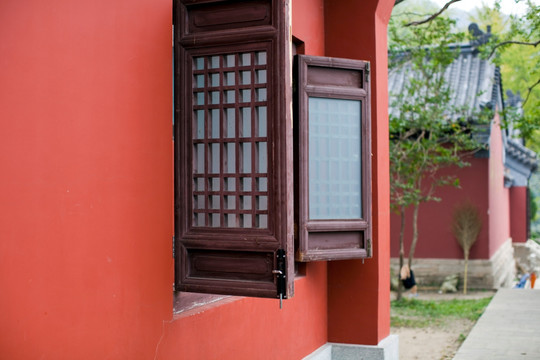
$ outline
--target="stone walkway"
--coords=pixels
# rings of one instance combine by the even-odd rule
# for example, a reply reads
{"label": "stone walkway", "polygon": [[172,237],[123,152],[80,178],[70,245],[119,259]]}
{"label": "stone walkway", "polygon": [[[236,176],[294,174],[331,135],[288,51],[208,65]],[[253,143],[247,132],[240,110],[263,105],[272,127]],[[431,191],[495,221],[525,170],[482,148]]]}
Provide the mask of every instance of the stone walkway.
{"label": "stone walkway", "polygon": [[453,360],[491,360],[540,359],[540,291],[538,281],[534,289],[500,289],[496,294],[458,351]]}

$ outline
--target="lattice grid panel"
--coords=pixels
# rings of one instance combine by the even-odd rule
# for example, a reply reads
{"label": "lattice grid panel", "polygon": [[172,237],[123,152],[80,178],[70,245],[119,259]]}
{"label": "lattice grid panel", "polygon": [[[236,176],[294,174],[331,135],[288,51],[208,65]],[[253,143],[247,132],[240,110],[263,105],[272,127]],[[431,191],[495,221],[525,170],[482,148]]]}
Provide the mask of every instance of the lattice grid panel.
{"label": "lattice grid panel", "polygon": [[269,154],[268,148],[267,55],[265,51],[257,51],[207,56],[193,57],[193,80],[192,149],[193,153],[192,176],[192,194],[193,212],[192,227],[248,228],[268,228],[268,198],[269,178],[268,174]]}

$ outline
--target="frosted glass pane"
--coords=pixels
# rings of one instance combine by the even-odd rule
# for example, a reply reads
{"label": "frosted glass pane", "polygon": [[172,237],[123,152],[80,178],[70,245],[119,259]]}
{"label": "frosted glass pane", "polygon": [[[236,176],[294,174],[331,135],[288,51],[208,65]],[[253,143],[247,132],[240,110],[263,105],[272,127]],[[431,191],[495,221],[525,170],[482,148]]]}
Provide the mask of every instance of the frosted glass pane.
{"label": "frosted glass pane", "polygon": [[204,110],[197,110],[196,113],[196,121],[195,138],[198,139],[203,139],[204,137],[204,123],[205,119],[204,115]]}
{"label": "frosted glass pane", "polygon": [[251,137],[251,108],[247,107],[242,107],[241,110],[242,120],[241,137]]}
{"label": "frosted glass pane", "polygon": [[225,60],[225,67],[234,67],[235,65],[235,55],[234,55],[230,54],[232,55],[226,55]]}
{"label": "frosted glass pane", "polygon": [[219,138],[220,136],[220,123],[219,110],[217,109],[212,109],[211,112],[211,137],[214,138]]}
{"label": "frosted glass pane", "polygon": [[231,138],[235,137],[235,125],[236,121],[235,120],[235,109],[233,108],[229,108],[226,110],[227,126],[227,132],[226,136],[227,138]]}
{"label": "frosted glass pane", "polygon": [[226,165],[225,172],[228,173],[236,173],[236,165],[235,158],[236,160],[235,147],[236,143],[227,143],[225,148],[227,153],[226,158]]}
{"label": "frosted glass pane", "polygon": [[219,68],[220,64],[219,63],[219,56],[212,56],[211,59],[210,64],[210,68]]}
{"label": "frosted glass pane", "polygon": [[225,85],[230,86],[234,86],[235,84],[235,73],[233,72],[229,72],[225,73]]}
{"label": "frosted glass pane", "polygon": [[250,173],[251,171],[251,143],[242,143],[242,157],[243,159],[241,172],[246,173]]}
{"label": "frosted glass pane", "polygon": [[262,137],[266,137],[267,135],[267,124],[266,111],[266,107],[264,106],[257,107],[258,122],[259,120],[258,127],[258,136]]}
{"label": "frosted glass pane", "polygon": [[266,65],[266,52],[258,52],[257,54],[256,52],[256,56],[257,64],[260,65]]}
{"label": "frosted glass pane", "polygon": [[220,78],[219,73],[214,73],[210,75],[211,79],[211,86],[214,87],[218,87],[220,85],[219,82]]}
{"label": "frosted glass pane", "polygon": [[194,87],[199,88],[205,87],[204,86],[204,75],[196,75],[195,78]]}
{"label": "frosted glass pane", "polygon": [[309,218],[314,220],[321,219],[357,219],[362,218],[361,198],[361,101],[310,97],[309,102]]}
{"label": "frosted glass pane", "polygon": [[204,144],[196,144],[194,147],[194,173],[204,173],[205,171],[205,159]]}
{"label": "frosted glass pane", "polygon": [[221,144],[213,143],[215,144],[211,144],[211,154],[210,173],[219,173],[220,171],[220,149],[219,145]]}
{"label": "frosted glass pane", "polygon": [[247,66],[251,65],[251,53],[243,53],[245,54],[241,54],[241,65],[243,66]]}
{"label": "frosted glass pane", "polygon": [[262,84],[266,83],[266,70],[258,70],[256,73],[257,78],[257,82],[258,84]]}
{"label": "frosted glass pane", "polygon": [[265,142],[259,142],[261,143],[257,143],[258,157],[258,172],[261,173],[266,173],[267,171],[267,143]]}

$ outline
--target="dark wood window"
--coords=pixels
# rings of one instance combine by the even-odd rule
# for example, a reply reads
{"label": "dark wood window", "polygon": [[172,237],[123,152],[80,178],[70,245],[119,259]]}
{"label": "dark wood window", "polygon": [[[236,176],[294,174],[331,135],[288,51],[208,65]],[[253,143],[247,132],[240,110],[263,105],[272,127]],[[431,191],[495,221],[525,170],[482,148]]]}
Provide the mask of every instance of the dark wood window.
{"label": "dark wood window", "polygon": [[369,64],[363,61],[298,55],[297,60],[297,136],[298,176],[299,184],[296,196],[297,201],[298,243],[296,258],[300,261],[364,258],[371,256],[371,172],[369,70]]}
{"label": "dark wood window", "polygon": [[287,0],[226,1],[184,0],[175,2],[175,162],[176,290],[223,294],[286,298],[293,293],[293,222],[291,98],[290,76],[291,72]]}

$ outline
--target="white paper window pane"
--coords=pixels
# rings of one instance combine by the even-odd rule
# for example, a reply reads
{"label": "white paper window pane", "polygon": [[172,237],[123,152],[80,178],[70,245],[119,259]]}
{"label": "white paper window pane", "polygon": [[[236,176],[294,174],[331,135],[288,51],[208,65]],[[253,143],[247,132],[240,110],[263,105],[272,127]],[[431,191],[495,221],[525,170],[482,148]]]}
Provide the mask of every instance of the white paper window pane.
{"label": "white paper window pane", "polygon": [[309,218],[313,220],[330,219],[362,219],[361,191],[361,101],[310,97],[309,102]]}

